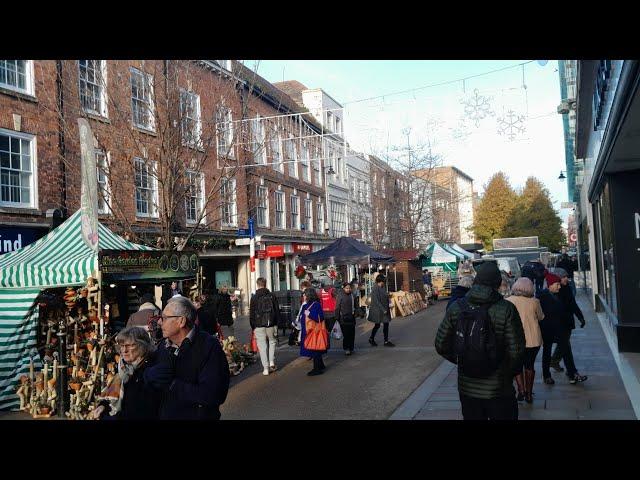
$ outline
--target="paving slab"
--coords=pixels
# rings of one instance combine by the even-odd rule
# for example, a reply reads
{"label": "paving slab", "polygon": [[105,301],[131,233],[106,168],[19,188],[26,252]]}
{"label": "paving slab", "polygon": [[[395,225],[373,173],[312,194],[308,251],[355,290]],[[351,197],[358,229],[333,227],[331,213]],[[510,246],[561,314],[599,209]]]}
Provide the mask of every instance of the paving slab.
{"label": "paving slab", "polygon": [[415,420],[463,420],[462,414],[460,409],[450,409],[448,410],[422,410],[416,415]]}
{"label": "paving slab", "polygon": [[441,410],[461,408],[461,405],[459,401],[440,401],[432,402],[430,401],[425,404],[424,410]]}
{"label": "paving slab", "polygon": [[600,409],[578,410],[578,420],[637,420],[633,409],[617,409],[613,408],[611,409]]}

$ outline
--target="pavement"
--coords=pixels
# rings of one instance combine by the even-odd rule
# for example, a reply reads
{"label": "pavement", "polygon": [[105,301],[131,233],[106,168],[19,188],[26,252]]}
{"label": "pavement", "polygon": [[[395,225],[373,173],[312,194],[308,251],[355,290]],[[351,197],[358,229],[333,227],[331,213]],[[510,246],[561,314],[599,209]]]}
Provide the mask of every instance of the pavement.
{"label": "pavement", "polygon": [[[532,404],[521,402],[519,406],[519,420],[635,420],[640,401],[638,378],[636,374],[640,372],[640,354],[619,354],[603,319],[595,313],[585,295],[579,291],[577,298],[578,303],[585,316],[586,326],[573,331],[571,343],[576,365],[580,373],[589,377],[585,383],[571,385],[565,373],[558,373],[551,369],[556,385],[547,385],[542,382],[541,350],[536,359],[536,380],[534,386],[534,400]],[[445,359],[434,371],[402,404],[391,416],[391,420],[462,420],[460,405],[457,388],[457,368]],[[620,369],[620,356],[629,368],[627,373]]]}

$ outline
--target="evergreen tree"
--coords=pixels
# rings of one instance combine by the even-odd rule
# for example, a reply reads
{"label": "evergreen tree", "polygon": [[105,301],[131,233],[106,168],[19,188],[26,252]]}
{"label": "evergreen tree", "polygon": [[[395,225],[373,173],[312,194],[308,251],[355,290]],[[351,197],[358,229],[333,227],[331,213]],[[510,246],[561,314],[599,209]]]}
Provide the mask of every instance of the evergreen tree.
{"label": "evergreen tree", "polygon": [[507,221],[510,217],[512,212],[516,207],[517,195],[511,186],[507,177],[503,172],[496,172],[489,180],[485,187],[484,193],[478,205],[474,214],[474,223],[473,230],[486,249],[493,250],[492,242],[494,238],[500,238],[505,227]]}
{"label": "evergreen tree", "polygon": [[558,251],[564,241],[564,236],[561,226],[561,220],[554,209],[548,191],[540,181],[534,177],[529,177],[522,191],[517,200],[517,207],[510,213],[503,232],[504,237],[538,236],[540,245],[547,247],[551,250]]}

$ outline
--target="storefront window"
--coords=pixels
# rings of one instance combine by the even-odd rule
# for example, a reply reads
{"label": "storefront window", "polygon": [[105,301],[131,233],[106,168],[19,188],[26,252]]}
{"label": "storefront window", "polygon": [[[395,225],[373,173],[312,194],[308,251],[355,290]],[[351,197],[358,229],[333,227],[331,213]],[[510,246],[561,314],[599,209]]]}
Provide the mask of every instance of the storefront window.
{"label": "storefront window", "polygon": [[599,253],[598,260],[600,263],[600,279],[601,287],[600,292],[601,300],[606,303],[611,311],[614,315],[618,314],[617,304],[615,263],[613,233],[613,226],[611,214],[611,205],[609,184],[606,183],[597,204],[598,218],[598,247]]}

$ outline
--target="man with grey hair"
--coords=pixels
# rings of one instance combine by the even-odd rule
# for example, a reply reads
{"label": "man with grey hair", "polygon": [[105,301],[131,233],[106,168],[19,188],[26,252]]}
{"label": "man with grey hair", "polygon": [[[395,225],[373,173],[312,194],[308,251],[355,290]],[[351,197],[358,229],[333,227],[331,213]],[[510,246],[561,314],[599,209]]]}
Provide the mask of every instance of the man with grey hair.
{"label": "man with grey hair", "polygon": [[149,382],[155,387],[163,391],[163,396],[160,408],[160,419],[183,420],[218,420],[220,416],[219,406],[226,400],[229,386],[229,366],[225,355],[218,340],[195,326],[196,310],[189,298],[176,296],[169,300],[159,322],[165,341],[159,344],[157,352],[157,364],[145,371],[145,381]]}

